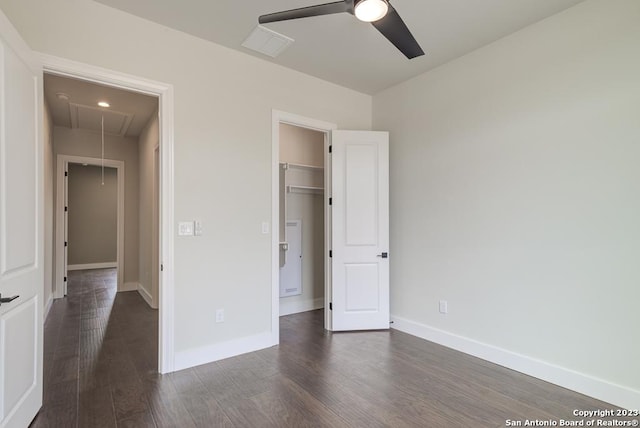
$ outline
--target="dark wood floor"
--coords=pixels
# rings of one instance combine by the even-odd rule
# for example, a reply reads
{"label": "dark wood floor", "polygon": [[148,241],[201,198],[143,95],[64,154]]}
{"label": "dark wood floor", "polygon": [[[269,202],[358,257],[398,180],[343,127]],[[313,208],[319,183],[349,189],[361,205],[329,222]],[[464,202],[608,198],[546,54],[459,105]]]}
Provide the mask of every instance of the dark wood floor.
{"label": "dark wood floor", "polygon": [[67,298],[55,301],[45,325],[44,406],[31,426],[40,427],[395,427],[502,427],[508,419],[572,420],[573,409],[604,409],[612,406],[394,330],[388,331],[332,334],[323,330],[322,310],[281,317],[281,342],[279,346],[163,376],[157,373],[157,311],[150,309],[136,292],[115,293],[115,270],[71,271]]}

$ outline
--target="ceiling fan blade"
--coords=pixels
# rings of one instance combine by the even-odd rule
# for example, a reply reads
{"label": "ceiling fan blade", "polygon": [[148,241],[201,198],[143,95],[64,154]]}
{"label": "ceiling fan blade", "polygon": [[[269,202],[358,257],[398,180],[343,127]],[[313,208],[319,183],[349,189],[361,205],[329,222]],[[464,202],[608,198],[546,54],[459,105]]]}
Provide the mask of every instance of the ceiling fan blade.
{"label": "ceiling fan blade", "polygon": [[378,21],[372,23],[372,25],[405,55],[409,59],[424,55],[424,52],[406,25],[393,6],[389,5],[389,10],[386,16]]}
{"label": "ceiling fan blade", "polygon": [[309,17],[347,12],[353,7],[350,0],[336,2],[312,6],[300,8],[279,12],[263,15],[258,18],[258,22],[261,24],[280,21]]}

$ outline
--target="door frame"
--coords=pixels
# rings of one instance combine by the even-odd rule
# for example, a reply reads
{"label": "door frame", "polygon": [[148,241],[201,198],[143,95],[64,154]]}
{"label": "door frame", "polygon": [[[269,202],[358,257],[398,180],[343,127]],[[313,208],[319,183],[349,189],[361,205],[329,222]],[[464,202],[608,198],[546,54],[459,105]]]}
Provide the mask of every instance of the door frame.
{"label": "door frame", "polygon": [[[55,252],[55,281],[53,293],[53,298],[63,298],[66,293],[64,277],[68,276],[68,262],[66,252],[65,242],[68,238],[68,224],[64,209],[68,202],[68,178],[65,180],[65,174],[68,170],[69,163],[97,166],[102,165],[102,159],[96,158],[58,154],[56,161],[56,203],[55,208],[56,220],[54,244]],[[125,169],[124,161],[105,159],[104,166],[117,169],[117,251],[116,255],[117,269],[117,290],[122,292],[124,284],[124,268],[125,264],[124,253],[124,199],[125,183],[124,179]]]}
{"label": "door frame", "polygon": [[36,53],[43,67],[43,72],[50,74],[82,80],[158,97],[159,107],[159,125],[160,169],[160,216],[159,247],[161,272],[159,276],[159,332],[158,369],[160,373],[168,373],[174,371],[175,364],[174,309],[175,298],[174,267],[174,162],[173,158],[174,146],[174,92],[173,85],[123,73],[42,53]]}
{"label": "door frame", "polygon": [[[325,237],[325,308],[331,300],[331,268],[329,255],[331,231],[331,220],[328,199],[331,194],[331,166],[329,152],[329,148],[331,137],[331,131],[338,128],[336,124],[273,109],[272,114],[272,217],[271,221],[272,227],[271,235],[272,295],[272,345],[279,344],[280,295],[279,290],[279,233],[280,197],[279,176],[280,138],[279,125],[283,123],[325,133],[324,151],[325,161],[324,175],[325,191],[324,195],[325,217],[324,233]],[[331,331],[331,317],[329,311],[325,311],[325,328]]]}
{"label": "door frame", "polygon": [[151,305],[153,309],[159,309],[159,292],[160,270],[160,244],[159,237],[161,232],[159,226],[160,212],[161,208],[160,203],[160,180],[161,176],[160,165],[160,146],[155,144],[153,156],[153,169],[152,212],[152,262],[151,267],[152,271],[151,282],[151,286],[153,295]]}

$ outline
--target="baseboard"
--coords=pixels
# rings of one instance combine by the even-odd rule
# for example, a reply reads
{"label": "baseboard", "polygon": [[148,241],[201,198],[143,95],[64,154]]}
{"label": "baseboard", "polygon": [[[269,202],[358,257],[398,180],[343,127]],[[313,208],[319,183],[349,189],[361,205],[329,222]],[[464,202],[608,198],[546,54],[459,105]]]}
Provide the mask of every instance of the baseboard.
{"label": "baseboard", "polygon": [[557,385],[624,408],[631,409],[637,408],[640,401],[640,391],[619,385],[582,373],[484,343],[399,317],[392,316],[392,328],[465,353]]}
{"label": "baseboard", "polygon": [[174,370],[177,371],[196,366],[224,359],[274,346],[271,332],[267,332],[256,335],[224,342],[213,345],[198,348],[184,351],[175,352],[175,359]]}
{"label": "baseboard", "polygon": [[82,270],[99,269],[113,268],[117,268],[118,266],[117,262],[106,262],[102,263],[98,263],[80,264],[68,265],[67,268],[68,271]]}
{"label": "baseboard", "polygon": [[142,284],[138,284],[137,292],[138,290],[138,292],[145,301],[152,309],[156,309],[153,305],[153,300],[152,296],[146,289]]}
{"label": "baseboard", "polygon": [[301,301],[287,301],[286,298],[280,298],[280,316],[290,315],[292,314],[314,310],[324,308],[324,298],[320,298],[312,299]]}
{"label": "baseboard", "polygon": [[141,285],[137,282],[125,282],[120,288],[117,292],[137,291],[140,286]]}

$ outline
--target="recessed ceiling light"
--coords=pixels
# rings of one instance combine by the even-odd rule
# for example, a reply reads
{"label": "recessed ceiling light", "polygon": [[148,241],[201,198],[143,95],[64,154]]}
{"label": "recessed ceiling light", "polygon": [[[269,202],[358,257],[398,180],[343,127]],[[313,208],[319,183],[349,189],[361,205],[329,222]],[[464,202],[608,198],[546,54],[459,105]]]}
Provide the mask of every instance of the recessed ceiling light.
{"label": "recessed ceiling light", "polygon": [[98,104],[98,106],[106,108],[110,107],[110,104],[108,102],[104,101],[99,101]]}

